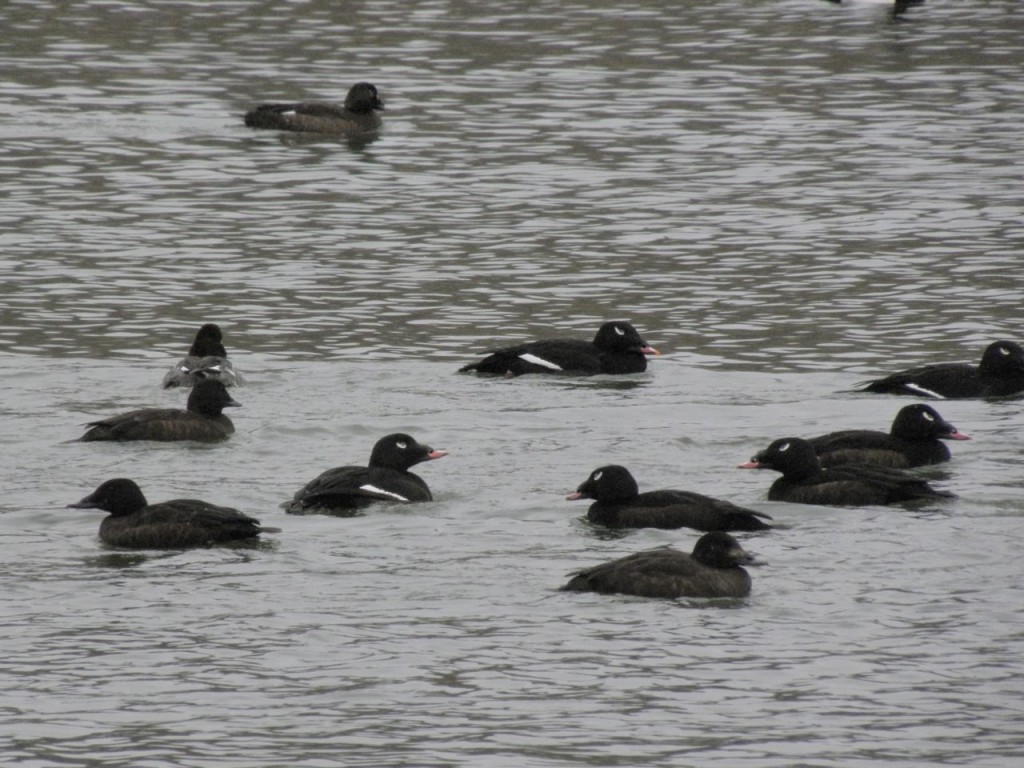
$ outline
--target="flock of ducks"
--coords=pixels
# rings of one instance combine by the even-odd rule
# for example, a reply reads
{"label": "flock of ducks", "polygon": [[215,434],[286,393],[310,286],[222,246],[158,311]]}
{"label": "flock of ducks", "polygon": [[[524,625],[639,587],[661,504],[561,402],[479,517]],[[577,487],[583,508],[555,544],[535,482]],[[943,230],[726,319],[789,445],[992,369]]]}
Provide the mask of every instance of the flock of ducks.
{"label": "flock of ducks", "polygon": [[[629,469],[617,464],[596,468],[567,500],[591,499],[586,517],[592,524],[613,528],[690,528],[704,533],[690,554],[668,547],[645,551],[577,572],[563,589],[657,597],[742,597],[750,592],[751,578],[743,566],[758,563],[729,533],[771,530],[770,515],[694,492],[668,489],[641,492]],[[781,474],[768,491],[768,500],[820,505],[861,506],[951,497],[908,469],[946,462],[952,456],[943,441],[970,439],[927,404],[917,403],[901,408],[888,431],[846,430],[810,438],[789,437],[776,440],[740,468],[773,470]],[[163,387],[192,387],[186,409],[153,408],[136,410],[91,422],[81,441],[186,440],[209,442],[227,439],[235,429],[222,409],[238,405],[227,390],[244,382],[229,360],[218,325],[206,323],[198,331],[189,353],[164,376]],[[150,504],[135,481],[116,477],[70,507],[109,512],[100,525],[100,539],[109,546],[138,549],[177,549],[256,539],[260,534],[280,532],[239,511],[190,498]],[[425,502],[433,498],[425,481],[410,470],[416,465],[448,455],[401,433],[383,436],[373,447],[367,466],[341,466],[322,472],[281,505],[287,513],[349,516],[372,504]],[[659,355],[628,322],[614,321],[602,324],[593,339],[545,339],[498,349],[459,370],[487,376],[631,374],[646,371],[648,357]],[[926,365],[861,384],[861,391],[945,398],[1004,397],[1024,393],[1024,349],[1010,341],[996,341],[986,349],[979,365],[948,363]]]}

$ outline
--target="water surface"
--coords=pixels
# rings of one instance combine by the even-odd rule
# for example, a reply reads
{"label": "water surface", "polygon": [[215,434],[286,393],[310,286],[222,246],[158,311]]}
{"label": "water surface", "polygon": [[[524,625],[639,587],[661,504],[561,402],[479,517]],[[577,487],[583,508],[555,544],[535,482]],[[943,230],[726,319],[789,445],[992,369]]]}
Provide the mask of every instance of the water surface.
{"label": "water surface", "polygon": [[[10,765],[296,766],[387,765],[1017,766],[1023,754],[1019,717],[1024,641],[1018,561],[1024,503],[1020,401],[938,403],[938,410],[975,440],[953,445],[954,462],[933,475],[958,498],[914,508],[823,509],[765,502],[770,475],[733,469],[773,438],[845,427],[885,428],[904,401],[850,393],[857,380],[928,360],[975,360],[992,339],[1020,339],[1024,86],[1020,85],[1023,27],[1014,5],[929,2],[895,20],[883,7],[797,0],[670,3],[292,3],[83,2],[5,5],[0,132],[0,427],[6,436],[0,521],[5,644],[0,747]],[[755,570],[752,596],[742,601],[659,601],[557,592],[571,570],[654,545],[693,546],[693,531],[640,531],[610,536],[581,521],[586,505],[562,500],[596,465],[626,463],[645,488],[680,487],[717,495],[773,514],[781,530],[742,539],[770,565]],[[236,436],[221,446],[76,444],[85,421],[132,408],[183,403],[184,393],[158,390],[163,373],[202,322],[217,321],[249,386],[237,390]],[[112,476],[134,477],[152,501],[189,495],[236,506],[284,530],[258,546],[165,553],[119,553],[98,544],[99,514],[63,509]],[[324,468],[365,461],[376,438],[399,429],[452,454],[421,469],[437,501],[348,519],[284,516],[278,505]],[[663,354],[646,374],[621,380],[484,380],[453,371],[493,345],[552,333],[586,336],[610,318],[631,320]],[[257,101],[342,97],[357,79],[376,82],[388,106],[381,138],[366,144],[247,130],[240,115]]]}

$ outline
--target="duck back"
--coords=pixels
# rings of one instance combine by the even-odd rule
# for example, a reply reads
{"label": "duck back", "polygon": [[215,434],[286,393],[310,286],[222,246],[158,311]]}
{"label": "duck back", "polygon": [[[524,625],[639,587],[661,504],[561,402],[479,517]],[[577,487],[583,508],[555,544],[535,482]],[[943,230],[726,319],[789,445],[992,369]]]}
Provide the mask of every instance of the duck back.
{"label": "duck back", "polygon": [[143,440],[165,442],[185,440],[203,442],[213,442],[225,439],[236,431],[230,419],[223,414],[211,417],[176,409],[143,409],[89,423],[90,429],[81,437],[80,441],[128,441]]}
{"label": "duck back", "polygon": [[406,503],[432,501],[432,495],[425,481],[414,473],[390,468],[347,466],[327,470],[298,491],[285,508],[289,514],[335,513],[339,516],[348,516],[376,502]]}
{"label": "duck back", "polygon": [[741,564],[757,564],[728,533],[714,532],[703,535],[696,543],[692,555],[669,547],[647,550],[578,571],[562,589],[568,591],[629,594],[644,597],[668,598],[689,597],[744,597],[751,591],[751,578]]}
{"label": "duck back", "polygon": [[1024,392],[1024,348],[1012,341],[997,341],[989,345],[984,351],[980,363],[976,366],[964,363],[941,363],[921,366],[898,372],[862,385],[860,391],[950,399],[990,397],[1004,397]]}
{"label": "duck back", "polygon": [[860,463],[895,468],[909,468],[945,462],[952,457],[947,446],[938,440],[911,441],[898,438],[886,433],[867,430],[844,430],[815,438],[809,439],[824,467],[829,467],[853,463]]}
{"label": "duck back", "polygon": [[100,525],[100,537],[106,544],[121,548],[144,549],[175,549],[207,546],[229,542],[257,538],[263,530],[258,521],[232,508],[213,505],[196,499],[177,499],[148,506],[128,516],[107,516]]}
{"label": "duck back", "polygon": [[643,528],[676,529],[684,527],[704,532],[715,531],[758,531],[772,528],[763,520],[772,519],[768,515],[741,507],[727,501],[692,492],[677,490],[657,490],[638,494],[635,498],[624,502],[608,502],[596,501],[590,506],[587,516],[591,522],[614,528]]}

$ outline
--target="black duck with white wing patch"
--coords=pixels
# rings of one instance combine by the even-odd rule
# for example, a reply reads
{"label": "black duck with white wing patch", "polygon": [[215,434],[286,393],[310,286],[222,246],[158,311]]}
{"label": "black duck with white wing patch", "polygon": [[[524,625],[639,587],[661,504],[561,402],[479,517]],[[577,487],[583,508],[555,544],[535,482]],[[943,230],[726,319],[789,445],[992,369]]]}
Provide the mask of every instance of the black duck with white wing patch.
{"label": "black duck with white wing patch", "polygon": [[433,497],[425,481],[408,469],[421,462],[443,458],[448,452],[421,444],[407,434],[395,433],[380,439],[375,445],[367,466],[342,466],[325,471],[297,492],[291,501],[283,505],[287,512],[293,514],[331,514],[347,516],[373,503],[405,503],[431,501]]}
{"label": "black duck with white wing patch", "polygon": [[627,374],[645,372],[647,365],[647,355],[659,355],[657,350],[650,346],[630,323],[621,321],[605,322],[591,341],[567,338],[540,340],[503,348],[492,352],[480,361],[465,366],[459,371],[498,375],[515,376],[527,374],[597,375],[602,374]]}
{"label": "black duck with white wing patch", "polygon": [[945,399],[1003,397],[1024,393],[1024,349],[1017,343],[1010,341],[996,341],[986,348],[978,366],[965,363],[945,363],[926,365],[892,374],[885,377],[861,384],[860,391]]}

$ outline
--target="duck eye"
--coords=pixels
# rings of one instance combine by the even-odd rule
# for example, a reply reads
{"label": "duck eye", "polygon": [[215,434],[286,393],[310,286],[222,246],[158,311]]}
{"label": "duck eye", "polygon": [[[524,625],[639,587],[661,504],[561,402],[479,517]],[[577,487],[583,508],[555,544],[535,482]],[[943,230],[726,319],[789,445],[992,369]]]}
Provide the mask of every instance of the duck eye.
{"label": "duck eye", "polygon": [[935,420],[935,418],[930,414],[926,412],[923,412],[922,415],[924,419],[930,422],[936,421]]}
{"label": "duck eye", "polygon": [[779,453],[784,452],[785,452],[789,450],[791,444],[788,442],[785,443],[778,447]]}
{"label": "duck eye", "polygon": [[618,326],[614,326],[613,328],[616,334],[620,336],[622,336],[626,335],[626,331]]}
{"label": "duck eye", "polygon": [[601,471],[596,471],[592,476],[592,480],[597,481],[603,476],[603,472]]}
{"label": "duck eye", "polygon": [[1005,347],[999,347],[999,352],[1004,356],[1009,356],[1010,354],[1010,350]]}
{"label": "duck eye", "polygon": [[407,442],[399,441],[395,443],[397,447],[403,450],[407,448],[408,446]]}

